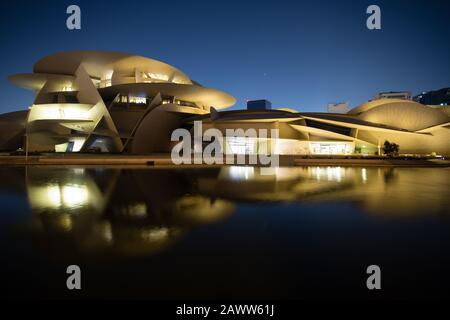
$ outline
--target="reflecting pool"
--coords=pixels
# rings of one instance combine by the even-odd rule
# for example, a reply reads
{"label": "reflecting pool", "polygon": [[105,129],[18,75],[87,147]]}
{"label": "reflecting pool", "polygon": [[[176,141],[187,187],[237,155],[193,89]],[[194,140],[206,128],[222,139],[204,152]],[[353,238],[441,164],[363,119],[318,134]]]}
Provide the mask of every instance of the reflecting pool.
{"label": "reflecting pool", "polygon": [[[0,246],[2,286],[13,297],[142,298],[172,298],[176,299],[213,298],[270,298],[283,299],[333,297],[445,297],[450,287],[450,168],[275,167],[270,175],[262,175],[258,167],[162,168],[120,168],[28,166],[28,167],[0,167]],[[65,288],[66,268],[70,263],[81,266],[83,288],[82,292],[70,292]],[[366,267],[372,264],[380,265],[382,273],[382,291],[374,293],[366,289]]]}

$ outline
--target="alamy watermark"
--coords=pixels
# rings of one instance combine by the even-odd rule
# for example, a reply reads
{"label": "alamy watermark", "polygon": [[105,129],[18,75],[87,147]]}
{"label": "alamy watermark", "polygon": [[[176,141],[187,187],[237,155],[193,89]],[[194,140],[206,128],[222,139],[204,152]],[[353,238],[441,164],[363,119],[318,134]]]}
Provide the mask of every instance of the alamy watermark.
{"label": "alamy watermark", "polygon": [[[171,138],[171,142],[178,142],[173,148],[171,154],[172,162],[177,165],[184,164],[224,164],[243,165],[247,164],[254,165],[258,164],[262,165],[261,174],[273,174],[272,171],[265,171],[265,166],[273,168],[279,166],[279,155],[275,153],[276,146],[279,135],[279,129],[270,129],[270,136],[268,129],[258,129],[250,128],[245,130],[241,128],[235,129],[225,129],[225,136],[218,128],[209,128],[203,132],[202,121],[194,121],[193,138],[190,130],[179,128],[173,131]],[[227,142],[233,140],[239,143],[240,149],[235,153],[232,149],[225,153]]]}
{"label": "alamy watermark", "polygon": [[79,6],[77,5],[71,5],[67,7],[66,12],[69,15],[66,21],[66,25],[69,30],[80,30],[81,28],[81,10]]}
{"label": "alamy watermark", "polygon": [[367,267],[366,272],[366,273],[371,275],[366,279],[366,285],[369,290],[373,290],[375,289],[380,290],[381,288],[381,270],[379,266],[377,265],[371,265]]}
{"label": "alamy watermark", "polygon": [[369,30],[380,30],[381,28],[381,10],[379,6],[377,5],[371,5],[367,7],[366,13],[371,15],[366,19],[366,25]]}
{"label": "alamy watermark", "polygon": [[66,272],[69,275],[66,281],[66,283],[67,289],[72,290],[81,290],[81,270],[79,266],[77,265],[71,265],[67,267]]}

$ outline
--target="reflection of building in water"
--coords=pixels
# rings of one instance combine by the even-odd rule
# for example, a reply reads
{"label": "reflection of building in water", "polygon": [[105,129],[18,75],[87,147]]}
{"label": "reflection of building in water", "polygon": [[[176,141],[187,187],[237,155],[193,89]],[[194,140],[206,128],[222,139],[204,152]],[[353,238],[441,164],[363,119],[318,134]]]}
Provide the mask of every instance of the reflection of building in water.
{"label": "reflection of building in water", "polygon": [[[199,189],[202,193],[223,198],[246,201],[290,201],[301,200],[306,198],[313,194],[320,194],[334,191],[339,189],[352,188],[355,183],[356,178],[353,173],[352,169],[340,167],[292,167],[264,168],[266,174],[261,174],[261,168],[241,166],[229,166],[227,167],[222,167],[218,177],[204,176],[198,177],[198,183]],[[272,174],[268,174],[267,170],[272,170]]]}
{"label": "reflection of building in water", "polygon": [[227,166],[219,168],[197,169],[142,169],[126,170],[116,169],[31,167],[8,171],[0,170],[0,190],[10,190],[10,183],[4,179],[26,182],[26,188],[17,185],[14,189],[20,194],[27,192],[33,215],[35,243],[59,255],[71,257],[75,254],[102,256],[146,255],[163,250],[179,240],[183,235],[194,227],[224,220],[234,212],[235,202],[305,202],[319,205],[325,203],[345,203],[371,214],[390,217],[438,214],[447,210],[449,202],[447,189],[450,171],[445,169],[325,167],[289,167],[271,168],[273,175],[261,175],[260,168]]}
{"label": "reflection of building in water", "polygon": [[49,170],[43,170],[36,167],[27,169],[26,174],[28,195],[33,211],[42,211],[46,213],[65,211],[69,212],[76,211],[101,212],[105,205],[102,194],[95,182],[86,175],[85,169],[81,168],[70,169],[56,168]]}
{"label": "reflection of building in water", "polygon": [[[351,170],[355,183],[352,188],[336,189],[334,192],[312,195],[306,200],[316,203],[330,202],[341,203],[351,203],[356,206],[373,215],[391,217],[405,217],[440,214],[446,212],[449,204],[447,188],[443,187],[447,185],[450,177],[450,171],[446,169],[436,168],[389,168],[348,168],[349,171],[344,171],[347,176]],[[314,172],[313,167],[310,172]],[[423,176],[425,171],[426,177]]]}
{"label": "reflection of building in water", "polygon": [[[176,241],[192,226],[215,222],[231,214],[234,209],[232,204],[223,200],[211,200],[195,193],[187,176],[182,172],[174,170],[112,170],[97,169],[29,167],[25,174],[30,205],[35,215],[35,225],[40,236],[44,236],[52,246],[67,245],[61,238],[67,241],[83,254],[130,255],[147,254],[162,250]],[[73,254],[74,250],[66,253]]]}
{"label": "reflection of building in water", "polygon": [[184,222],[188,224],[202,224],[224,219],[233,213],[234,207],[232,203],[221,199],[212,199],[198,195],[193,196],[184,196],[175,202],[173,209],[176,219]]}
{"label": "reflection of building in water", "polygon": [[[430,168],[372,168],[350,167],[282,167],[273,169],[273,175],[260,175],[260,168],[246,167],[223,167],[218,177],[199,176],[198,181],[199,190],[203,193],[212,196],[239,201],[297,201],[317,203],[333,202],[340,203],[349,203],[373,214],[391,216],[407,216],[429,214],[434,214],[445,211],[448,204],[447,195],[445,186],[450,176],[450,171],[446,170]],[[423,173],[425,169],[428,174],[424,182]]]}

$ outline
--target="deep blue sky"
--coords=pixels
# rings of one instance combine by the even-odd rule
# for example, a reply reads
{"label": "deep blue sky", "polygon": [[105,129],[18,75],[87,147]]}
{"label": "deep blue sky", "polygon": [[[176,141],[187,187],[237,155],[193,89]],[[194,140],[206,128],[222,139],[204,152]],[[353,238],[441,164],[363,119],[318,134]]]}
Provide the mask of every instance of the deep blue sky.
{"label": "deep blue sky", "polygon": [[[224,90],[235,96],[238,101],[234,108],[245,107],[245,100],[265,98],[271,100],[275,108],[288,107],[304,111],[325,111],[328,101],[349,101],[352,107],[371,98],[379,91],[410,90],[415,94],[421,91],[450,86],[450,1],[375,1],[263,1],[228,0],[188,1],[154,1],[150,0],[102,1],[98,0],[80,1],[34,1],[16,0],[1,2],[0,36],[1,40],[0,63],[0,112],[22,109],[32,103],[34,93],[12,86],[6,79],[9,74],[31,72],[34,62],[46,55],[66,50],[108,50],[128,52],[158,59],[178,67],[203,85]],[[65,25],[66,7],[71,4],[78,4],[82,11],[82,31],[68,31]],[[382,30],[372,32],[366,28],[366,7],[371,4],[380,5],[382,12]]]}

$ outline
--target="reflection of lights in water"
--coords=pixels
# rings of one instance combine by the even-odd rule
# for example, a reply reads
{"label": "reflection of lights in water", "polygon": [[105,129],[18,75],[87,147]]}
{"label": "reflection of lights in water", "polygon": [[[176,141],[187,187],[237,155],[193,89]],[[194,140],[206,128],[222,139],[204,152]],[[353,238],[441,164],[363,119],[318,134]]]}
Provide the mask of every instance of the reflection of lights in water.
{"label": "reflection of lights in water", "polygon": [[60,207],[61,205],[61,195],[59,187],[57,185],[47,186],[47,192],[48,204],[53,207]]}
{"label": "reflection of lights in water", "polygon": [[340,167],[330,167],[324,168],[320,167],[316,167],[311,169],[312,171],[312,176],[314,176],[317,181],[320,181],[325,179],[328,181],[334,181],[341,182],[342,178],[345,173],[345,171]]}
{"label": "reflection of lights in water", "polygon": [[220,169],[219,180],[224,180],[236,182],[243,181],[271,181],[278,180],[276,181],[294,180],[300,177],[304,177],[305,169],[298,167],[297,168],[287,167],[264,167],[242,166],[225,166]]}
{"label": "reflection of lights in water", "polygon": [[[56,185],[50,185],[46,187],[46,195],[45,199],[39,199],[42,206],[55,208],[59,208],[63,206],[69,208],[78,206],[86,204],[88,201],[89,195],[87,187],[84,185],[77,185],[73,184],[71,185],[66,185],[62,186]],[[39,191],[36,195],[37,198],[40,197]]]}
{"label": "reflection of lights in water", "polygon": [[66,186],[63,186],[62,189],[63,198],[63,202],[65,206],[70,207],[81,205],[87,202],[88,198],[88,191],[86,187],[87,186],[75,185],[70,185]]}
{"label": "reflection of lights in water", "polygon": [[142,231],[140,235],[143,240],[150,242],[161,241],[166,239],[169,235],[169,229],[165,227],[160,227],[162,228],[154,228],[147,230]]}
{"label": "reflection of lights in water", "polygon": [[140,218],[146,217],[148,209],[147,208],[147,204],[144,202],[140,203],[134,203],[123,206],[118,208],[118,211],[120,215],[133,217]]}
{"label": "reflection of lights in water", "polygon": [[101,225],[101,233],[103,237],[106,241],[108,243],[112,243],[113,239],[113,236],[111,224],[108,222],[107,222]]}
{"label": "reflection of lights in water", "polygon": [[220,220],[231,214],[235,208],[230,202],[218,199],[211,201],[211,199],[201,196],[186,196],[176,201],[175,206],[176,216],[184,220],[193,223],[206,223]]}
{"label": "reflection of lights in water", "polygon": [[365,184],[367,181],[367,172],[366,168],[363,168],[361,172],[362,179]]}
{"label": "reflection of lights in water", "polygon": [[154,253],[164,249],[179,239],[184,233],[182,229],[177,227],[170,227],[162,225],[160,226],[150,226],[138,227],[134,226],[115,225],[113,228],[113,240],[114,244],[112,247],[115,253],[123,254],[128,256],[132,256],[146,254],[146,255]]}
{"label": "reflection of lights in water", "polygon": [[327,170],[327,174],[329,182],[330,181],[336,180],[339,182],[340,182],[342,178],[341,173],[341,169],[340,167],[332,168],[328,167]]}
{"label": "reflection of lights in water", "polygon": [[315,168],[312,168],[312,172],[318,182],[319,181],[321,180],[321,170],[323,170],[319,167]]}
{"label": "reflection of lights in water", "polygon": [[65,231],[70,231],[72,228],[72,221],[70,216],[68,215],[64,215],[60,218],[59,222],[59,226]]}

